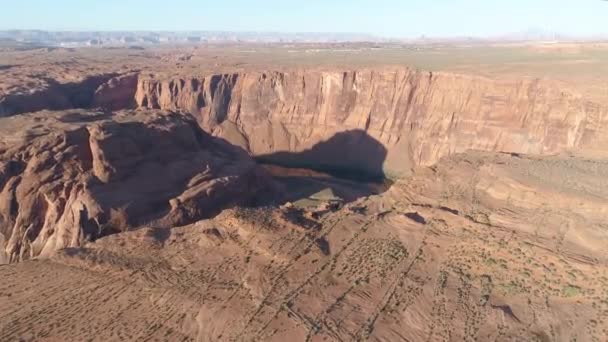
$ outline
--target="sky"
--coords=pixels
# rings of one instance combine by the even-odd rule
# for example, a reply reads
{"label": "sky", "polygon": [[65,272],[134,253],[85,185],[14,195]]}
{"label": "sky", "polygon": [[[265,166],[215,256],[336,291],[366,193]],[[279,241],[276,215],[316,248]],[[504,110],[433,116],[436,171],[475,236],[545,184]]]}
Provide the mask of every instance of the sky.
{"label": "sky", "polygon": [[306,0],[91,0],[5,0],[0,11],[0,29],[83,30],[109,31],[126,30],[155,30],[178,31],[206,30],[221,31],[323,32],[348,32],[367,33],[387,37],[418,37],[422,35],[430,37],[470,36],[485,37],[536,29],[573,35],[585,35],[608,34],[608,1],[602,0]]}

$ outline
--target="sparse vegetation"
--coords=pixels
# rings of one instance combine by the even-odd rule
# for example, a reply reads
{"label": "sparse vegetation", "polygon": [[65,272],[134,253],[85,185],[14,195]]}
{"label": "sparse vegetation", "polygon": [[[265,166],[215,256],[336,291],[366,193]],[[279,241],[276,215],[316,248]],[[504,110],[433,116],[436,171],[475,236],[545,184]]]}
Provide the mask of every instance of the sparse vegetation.
{"label": "sparse vegetation", "polygon": [[577,286],[571,285],[566,285],[562,290],[562,292],[563,296],[568,298],[573,297],[579,296],[581,293],[581,288]]}

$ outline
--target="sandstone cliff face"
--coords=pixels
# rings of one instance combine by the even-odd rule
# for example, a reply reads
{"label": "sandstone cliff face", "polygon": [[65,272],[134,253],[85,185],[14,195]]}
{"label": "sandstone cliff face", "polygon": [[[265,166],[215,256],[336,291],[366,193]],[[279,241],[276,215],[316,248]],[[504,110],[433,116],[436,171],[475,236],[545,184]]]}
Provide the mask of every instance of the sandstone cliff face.
{"label": "sandstone cliff face", "polygon": [[470,149],[532,154],[550,154],[573,152],[596,156],[608,156],[608,108],[561,89],[549,81],[529,80],[498,80],[447,73],[432,73],[403,68],[377,68],[352,71],[299,70],[281,72],[249,72],[173,77],[150,74],[109,74],[86,78],[82,82],[71,84],[53,84],[43,91],[0,98],[0,115],[9,115],[46,108],[100,107],[111,110],[135,107],[187,112],[193,114],[203,129],[249,151],[252,155],[275,162],[298,166],[356,169],[372,174],[404,175],[414,166],[435,164],[441,157]]}
{"label": "sandstone cliff face", "polygon": [[91,106],[96,107],[100,107],[112,110],[124,109],[133,107],[135,103],[134,97],[138,82],[138,74],[133,73],[115,77],[100,85],[94,92]]}
{"label": "sandstone cliff face", "polygon": [[78,246],[86,241],[146,224],[158,227],[170,227],[213,216],[226,207],[250,201],[256,193],[268,184],[265,176],[246,153],[203,132],[189,116],[156,111],[140,112],[123,112],[114,115],[101,113],[71,111],[67,112],[43,112],[1,119],[0,130],[0,263],[17,261],[40,255],[49,255],[60,248]]}
{"label": "sandstone cliff face", "polygon": [[[260,72],[190,78],[167,78],[140,77],[135,99],[139,107],[183,110],[195,114],[202,127],[248,150],[257,156],[271,156],[277,152],[304,152],[340,133],[356,130],[364,132],[386,150],[383,169],[390,174],[403,174],[413,166],[435,164],[441,157],[470,149],[537,154],[552,154],[571,151],[608,155],[608,109],[561,90],[548,83],[540,81],[498,81],[473,76],[415,71],[408,69],[379,69],[339,72],[322,71]],[[343,167],[337,155],[359,154],[363,151],[376,149],[367,147],[368,143],[355,136],[335,150],[317,155],[318,162]]]}

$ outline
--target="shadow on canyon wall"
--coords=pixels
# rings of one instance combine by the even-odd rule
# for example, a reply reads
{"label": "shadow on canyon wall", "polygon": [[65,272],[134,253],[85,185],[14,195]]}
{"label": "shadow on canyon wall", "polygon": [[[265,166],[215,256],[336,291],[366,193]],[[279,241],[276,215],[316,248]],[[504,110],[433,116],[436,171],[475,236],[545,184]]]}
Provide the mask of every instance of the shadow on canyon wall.
{"label": "shadow on canyon wall", "polygon": [[329,198],[336,197],[340,198],[345,202],[351,202],[358,198],[380,193],[386,190],[390,184],[386,177],[383,167],[387,154],[386,148],[378,141],[363,130],[356,129],[338,133],[329,139],[321,142],[309,149],[301,152],[278,152],[259,156],[256,158],[260,164],[270,164],[288,168],[309,169],[327,174],[333,177],[302,176],[289,174],[283,177],[275,177],[286,187],[286,200],[291,201],[308,198]]}
{"label": "shadow on canyon wall", "polygon": [[10,116],[19,114],[44,110],[61,110],[77,108],[89,108],[93,106],[93,102],[95,91],[98,87],[105,83],[119,74],[113,73],[111,74],[98,75],[88,77],[81,81],[66,83],[60,83],[53,79],[49,78],[42,78],[48,85],[49,88],[37,91],[31,94],[20,94],[7,96],[0,103],[0,116]]}

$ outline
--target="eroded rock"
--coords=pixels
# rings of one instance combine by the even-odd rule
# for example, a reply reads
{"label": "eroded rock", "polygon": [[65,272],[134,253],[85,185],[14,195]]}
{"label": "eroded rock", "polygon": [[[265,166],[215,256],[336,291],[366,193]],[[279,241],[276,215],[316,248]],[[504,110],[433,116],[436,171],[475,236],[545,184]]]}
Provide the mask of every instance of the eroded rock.
{"label": "eroded rock", "polygon": [[159,228],[170,227],[213,216],[226,207],[251,202],[258,191],[266,187],[271,182],[244,151],[207,134],[187,115],[158,111],[122,112],[117,114],[80,111],[63,112],[43,112],[2,119],[0,145],[0,239],[3,261],[18,261],[40,255],[46,256],[61,248],[79,246],[85,242],[146,224]]}

